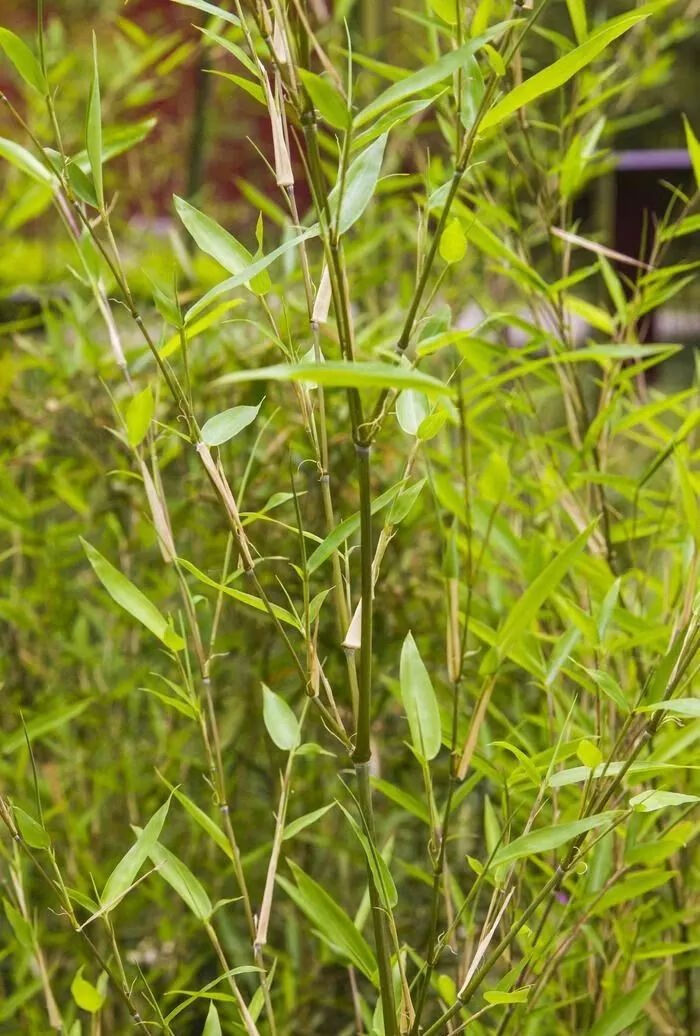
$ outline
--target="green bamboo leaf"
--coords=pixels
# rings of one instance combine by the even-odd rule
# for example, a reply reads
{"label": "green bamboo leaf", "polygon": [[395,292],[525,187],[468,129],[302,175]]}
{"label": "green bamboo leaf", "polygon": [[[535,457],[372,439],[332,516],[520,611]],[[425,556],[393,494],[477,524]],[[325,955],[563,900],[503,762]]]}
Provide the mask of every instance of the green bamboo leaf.
{"label": "green bamboo leaf", "polygon": [[89,701],[83,701],[67,706],[63,706],[36,717],[14,732],[3,738],[0,744],[0,753],[9,754],[26,745],[27,738],[33,743],[79,716],[93,702]]}
{"label": "green bamboo leaf", "polygon": [[508,992],[494,989],[484,992],[484,999],[487,1003],[497,1005],[526,1003],[529,995],[530,987],[526,986],[519,989]]}
{"label": "green bamboo leaf", "polygon": [[201,1036],[222,1036],[222,1029],[215,1003],[211,1001]]}
{"label": "green bamboo leaf", "polygon": [[419,497],[426,483],[426,478],[421,478],[411,486],[402,490],[391,508],[389,516],[390,525],[397,526],[408,516]]}
{"label": "green bamboo leaf", "polygon": [[287,824],[284,829],[283,834],[283,840],[287,840],[292,838],[308,827],[312,825],[334,807],[335,803],[334,802],[306,814]]}
{"label": "green bamboo leaf", "polygon": [[414,749],[422,757],[431,761],[441,749],[441,728],[439,708],[430,677],[410,631],[404,640],[400,661],[400,691],[407,717]]}
{"label": "green bamboo leaf", "polygon": [[446,263],[451,264],[456,263],[462,260],[466,254],[467,246],[467,238],[459,218],[454,216],[448,223],[440,238],[439,248],[440,256]]}
{"label": "green bamboo leaf", "polygon": [[[232,235],[211,218],[190,204],[184,199],[175,195],[174,202],[176,211],[181,221],[200,249],[212,257],[229,272],[235,275],[241,275],[254,265],[254,259],[250,252]],[[242,282],[259,294],[263,294],[271,288],[270,278],[266,275],[258,280],[250,273]]]}
{"label": "green bamboo leaf", "polygon": [[373,197],[379,178],[388,134],[384,133],[356,157],[350,165],[342,183],[342,198],[340,184],[336,185],[327,198],[332,220],[335,220],[338,203],[340,197],[339,232],[343,235],[361,217]]}
{"label": "green bamboo leaf", "polygon": [[634,1023],[642,1011],[645,1005],[653,995],[659,980],[659,974],[654,974],[639,982],[630,992],[621,995],[618,990],[614,992],[611,1005],[595,1023],[589,1031],[587,1036],[616,1036]]}
{"label": "green bamboo leaf", "polygon": [[[178,563],[204,584],[260,612],[267,613],[267,607],[263,599],[239,590],[233,586],[220,583],[206,575],[191,562],[183,558],[178,558]],[[298,630],[302,628],[298,620],[291,612],[271,601],[271,609],[276,618],[282,622],[293,627]]]}
{"label": "green bamboo leaf", "polygon": [[697,188],[700,190],[700,141],[696,136],[686,116],[683,115],[686,142],[688,153],[690,158],[696,181]]}
{"label": "green bamboo leaf", "polygon": [[95,208],[99,208],[99,205],[93,182],[73,161],[68,161],[66,169],[67,175],[73,191],[80,200]]}
{"label": "green bamboo leaf", "polygon": [[100,898],[104,912],[109,912],[130,889],[141,868],[148,858],[161,833],[168,811],[170,803],[170,796],[151,818],[128,851],[115,867],[105,885]]}
{"label": "green bamboo leaf", "polygon": [[[242,297],[221,303],[199,320],[188,324],[186,316],[185,321],[187,325],[186,337],[188,343],[211,327],[220,325],[224,316],[231,310],[244,304]],[[159,355],[164,359],[168,358],[180,349],[182,345],[182,340],[179,330],[169,338],[159,350]]]}
{"label": "green bamboo leaf", "polygon": [[396,404],[396,414],[399,425],[406,434],[416,436],[421,425],[428,415],[428,403],[426,397],[421,393],[414,390],[404,390],[398,397]]}
{"label": "green bamboo leaf", "polygon": [[609,811],[570,822],[543,828],[525,834],[497,850],[492,860],[491,868],[523,858],[554,850],[572,841],[579,836],[593,829],[610,823],[620,814],[616,811]]}
{"label": "green bamboo leaf", "polygon": [[342,810],[362,848],[371,873],[375,888],[384,908],[391,911],[398,901],[397,891],[387,863],[371,844],[365,833],[345,807],[338,802],[338,806]]}
{"label": "green bamboo leaf", "polygon": [[16,824],[23,841],[32,848],[46,850],[50,848],[50,840],[48,834],[42,825],[18,806],[13,805],[13,812]]}
{"label": "green bamboo leaf", "polygon": [[364,148],[372,141],[383,134],[387,134],[397,126],[407,121],[414,116],[426,110],[441,94],[427,99],[404,102],[392,108],[381,116],[363,132],[353,137],[351,150],[355,152]]}
{"label": "green bamboo leaf", "polygon": [[654,812],[660,809],[700,802],[700,796],[661,790],[648,790],[631,797],[629,803],[632,808],[640,812]]}
{"label": "green bamboo leaf", "polygon": [[100,1011],[105,1001],[105,995],[97,988],[83,978],[83,973],[84,967],[81,966],[73,978],[70,989],[72,995],[75,1002],[79,1008],[91,1014],[94,1014]]}
{"label": "green bamboo leaf", "polygon": [[376,983],[376,962],[369,946],[359,931],[345,912],[320,885],[301,870],[292,860],[288,861],[296,882],[296,888],[280,875],[277,879],[287,893],[314,926],[325,942],[356,966],[367,978]]}
{"label": "green bamboo leaf", "polygon": [[431,9],[444,21],[450,25],[456,25],[458,18],[458,12],[457,5],[460,0],[429,0]]}
{"label": "green bamboo leaf", "polygon": [[0,156],[37,182],[54,188],[56,182],[54,175],[30,152],[12,140],[0,137]]}
{"label": "green bamboo leaf", "polygon": [[129,444],[133,447],[140,445],[146,435],[154,413],[154,401],[152,391],[149,384],[143,390],[132,397],[128,404],[125,417]]}
{"label": "green bamboo leaf", "polygon": [[412,794],[400,788],[381,778],[372,777],[371,780],[372,786],[378,790],[402,809],[415,816],[429,826],[431,822],[429,810],[423,802]]}
{"label": "green bamboo leaf", "polygon": [[618,601],[621,582],[620,578],[616,578],[607,592],[601,604],[596,622],[599,641],[603,642]]}
{"label": "green bamboo leaf", "polygon": [[47,92],[47,85],[38,61],[32,52],[20,37],[6,28],[0,26],[0,47],[25,83],[43,95]]}
{"label": "green bamboo leaf", "polygon": [[612,908],[624,903],[637,900],[667,883],[676,876],[677,872],[660,868],[655,869],[648,869],[633,874],[629,877],[612,885],[595,904],[592,909],[592,914],[605,917]]}
{"label": "green bamboo leaf", "polygon": [[630,712],[630,706],[626,698],[622,689],[614,678],[609,674],[600,670],[584,668],[585,670],[592,678],[598,688],[612,700],[621,711],[626,712]]}
{"label": "green bamboo leaf", "polygon": [[511,647],[527,630],[544,602],[569,571],[575,560],[583,550],[596,524],[595,520],[556,556],[533,581],[514,605],[499,632],[493,648],[487,653],[482,664],[482,673],[492,672]]}
{"label": "green bamboo leaf", "polygon": [[285,700],[263,684],[263,717],[268,734],[277,747],[284,751],[291,751],[300,744],[300,730],[297,718],[292,710]]}
{"label": "green bamboo leaf", "polygon": [[[307,561],[307,570],[310,575],[314,572],[351,536],[360,528],[361,517],[359,511],[338,524],[335,528],[312,553]],[[400,492],[405,483],[399,482],[372,501],[371,514],[375,515],[388,506]]]}
{"label": "green bamboo leaf", "polygon": [[357,129],[374,122],[380,114],[399,103],[438,84],[452,75],[467,63],[471,57],[487,43],[501,35],[509,25],[517,24],[512,21],[506,21],[495,25],[482,35],[471,40],[459,48],[444,55],[433,64],[425,67],[393,84],[382,93],[355,117],[354,125]]}
{"label": "green bamboo leaf", "polygon": [[258,276],[279,258],[291,250],[299,247],[302,242],[319,236],[319,227],[317,224],[296,236],[284,242],[271,252],[254,261],[242,272],[222,282],[211,289],[188,310],[184,322],[189,323],[214,301],[223,295],[245,284],[255,277],[255,283],[250,285],[262,295],[268,289],[260,286],[265,283],[262,279],[258,282]]}
{"label": "green bamboo leaf", "polygon": [[229,859],[234,860],[234,854],[227,837],[218,825],[180,789],[173,785],[159,773],[161,779],[195,822],[222,851]]}
{"label": "green bamboo leaf", "polygon": [[313,104],[318,110],[325,121],[331,126],[337,129],[343,130],[347,129],[350,123],[350,114],[342,97],[330,80],[304,69],[299,69],[299,76]]}
{"label": "green bamboo leaf", "polygon": [[571,653],[581,637],[580,631],[573,626],[561,636],[555,643],[549,658],[545,682],[545,686],[548,687],[552,685],[563,665],[569,660]]}
{"label": "green bamboo leaf", "polygon": [[676,698],[654,703],[638,708],[637,711],[644,712],[648,712],[663,711],[678,715],[694,718],[700,718],[700,698]]}
{"label": "green bamboo leaf", "polygon": [[418,428],[416,434],[421,441],[427,441],[435,437],[440,431],[448,419],[448,414],[446,410],[440,409],[426,416]]}
{"label": "green bamboo leaf", "polygon": [[96,575],[113,600],[148,629],[171,650],[178,651],[184,649],[185,643],[146,596],[90,544],[80,536],[80,541],[87,557]]}
{"label": "green bamboo leaf", "polygon": [[[148,856],[164,880],[170,885],[199,920],[205,923],[211,918],[213,911],[213,906],[203,886],[187,866],[168,849],[156,841],[149,849]],[[141,829],[135,828],[138,835]]]}
{"label": "green bamboo leaf", "polygon": [[596,744],[584,738],[580,743],[577,750],[577,755],[586,768],[593,770],[601,764],[603,760],[602,753]]}
{"label": "green bamboo leaf", "polygon": [[670,0],[657,0],[635,10],[612,19],[589,37],[585,42],[547,67],[518,85],[488,111],[481,123],[481,131],[493,129],[519,109],[543,95],[560,87],[593,61],[613,42],[635,25],[667,6]]}
{"label": "green bamboo leaf", "polygon": [[[123,125],[118,125],[102,128],[102,164],[124,153],[145,139],[152,132],[158,121],[154,118],[148,118]],[[84,174],[91,171],[90,156],[85,148],[71,158],[71,163],[79,168]]]}
{"label": "green bamboo leaf", "polygon": [[582,44],[585,40],[588,34],[587,19],[585,0],[566,0],[568,10],[577,43]]}
{"label": "green bamboo leaf", "polygon": [[102,122],[99,73],[96,36],[93,31],[93,75],[88,104],[86,131],[86,149],[89,161],[96,198],[99,207],[102,211],[105,205],[102,167],[103,157]]}
{"label": "green bamboo leaf", "polygon": [[34,932],[31,925],[7,899],[3,899],[3,906],[7,920],[11,927],[18,944],[27,951],[32,952],[34,947],[35,937]]}
{"label": "green bamboo leaf", "polygon": [[[592,779],[599,779],[605,777],[613,777],[622,772],[626,764],[620,760],[598,764],[593,771],[584,766],[569,768],[553,774],[548,780],[548,785],[555,788],[562,787]],[[652,776],[656,774],[686,768],[672,764],[652,761],[632,764],[626,772],[631,777]]]}
{"label": "green bamboo leaf", "polygon": [[227,10],[222,8],[217,4],[211,3],[206,0],[174,0],[175,3],[192,8],[221,19],[236,26],[240,25],[240,21],[238,17]]}
{"label": "green bamboo leaf", "polygon": [[260,968],[249,965],[243,965],[226,971],[199,990],[175,989],[166,991],[165,996],[183,996],[187,998],[176,1006],[165,1018],[165,1022],[169,1024],[193,1003],[200,999],[215,1000],[231,1003],[235,1002],[235,998],[231,995],[212,991],[216,985],[238,975],[260,973]]}
{"label": "green bamboo leaf", "polygon": [[450,388],[438,379],[398,363],[327,361],[320,364],[313,363],[281,364],[261,368],[236,371],[216,379],[213,385],[220,386],[263,380],[271,380],[314,383],[325,387],[358,388],[412,388],[421,390],[431,397],[451,394]]}
{"label": "green bamboo leaf", "polygon": [[201,434],[204,442],[209,446],[218,446],[228,442],[254,421],[258,414],[263,400],[256,406],[247,406],[243,405],[234,407],[220,413],[209,419],[202,428]]}

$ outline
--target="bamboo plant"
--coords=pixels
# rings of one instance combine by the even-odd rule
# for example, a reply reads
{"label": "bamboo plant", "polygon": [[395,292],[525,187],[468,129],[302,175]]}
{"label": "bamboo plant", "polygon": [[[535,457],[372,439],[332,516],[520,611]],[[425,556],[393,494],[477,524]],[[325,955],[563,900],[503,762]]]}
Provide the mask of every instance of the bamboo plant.
{"label": "bamboo plant", "polygon": [[[697,377],[689,362],[680,389],[662,380],[684,353],[677,344],[645,342],[649,313],[692,290],[700,176],[700,144],[688,119],[679,127],[695,179],[673,189],[639,256],[625,256],[577,202],[610,175],[613,140],[632,107],[674,71],[668,57],[689,30],[668,0],[655,0],[605,17],[596,5],[515,4],[430,0],[399,11],[414,32],[410,68],[376,58],[372,8],[294,0],[174,1],[191,9],[217,84],[216,115],[230,124],[245,96],[266,125],[261,140],[236,143],[260,155],[275,195],[243,183],[248,223],[234,236],[204,190],[172,201],[172,252],[157,261],[123,218],[117,150],[148,147],[143,126],[109,125],[97,33],[80,132],[61,107],[61,78],[39,2],[36,48],[2,28],[0,42],[25,95],[2,98],[14,135],[0,140],[11,173],[46,206],[71,249],[64,298],[43,297],[39,335],[10,327],[21,360],[1,384],[18,416],[2,445],[8,456],[4,612],[10,623],[0,796],[7,949],[0,968],[7,1004],[0,1017],[21,1032],[306,1033],[406,1036],[694,1031],[693,964],[697,961],[696,810],[698,506]],[[64,439],[48,398],[82,423]],[[657,70],[639,83],[640,54]]]}

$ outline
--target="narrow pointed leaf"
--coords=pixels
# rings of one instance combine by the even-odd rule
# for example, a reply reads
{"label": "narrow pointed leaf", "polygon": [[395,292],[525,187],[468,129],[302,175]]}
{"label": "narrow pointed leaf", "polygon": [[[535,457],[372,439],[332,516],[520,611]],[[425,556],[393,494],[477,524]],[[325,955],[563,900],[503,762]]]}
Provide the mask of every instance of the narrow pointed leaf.
{"label": "narrow pointed leaf", "polygon": [[342,197],[340,191],[340,185],[336,186],[327,198],[332,218],[335,219],[339,197],[340,199],[339,230],[341,234],[346,232],[362,215],[372,198],[378,182],[388,134],[384,133],[379,137],[355,158],[349,167],[342,184]]}
{"label": "narrow pointed leaf", "polygon": [[313,363],[281,364],[255,369],[240,370],[217,379],[215,385],[228,385],[263,380],[307,382],[326,387],[385,388],[413,388],[421,390],[431,397],[450,394],[450,388],[439,380],[412,368],[401,365],[381,362],[362,362],[329,361],[319,364]]}
{"label": "narrow pointed leaf", "polygon": [[489,110],[481,123],[481,130],[493,129],[515,112],[538,98],[560,87],[593,61],[613,42],[635,25],[669,4],[670,0],[658,0],[613,19],[593,34],[582,44],[547,67],[519,84]]}
{"label": "narrow pointed leaf", "polygon": [[494,856],[491,866],[495,867],[522,858],[554,850],[572,841],[579,836],[591,830],[612,822],[619,814],[614,811],[610,811],[566,823],[556,825],[529,832],[499,849]]}
{"label": "narrow pointed leaf", "polygon": [[592,523],[561,551],[553,559],[528,587],[511,610],[497,637],[494,647],[487,655],[482,665],[483,671],[488,671],[496,661],[504,657],[510,648],[528,629],[544,602],[572,567],[576,559],[583,550],[596,524]]}
{"label": "narrow pointed leaf", "polygon": [[502,22],[494,26],[481,36],[474,38],[456,50],[445,55],[432,64],[398,81],[388,88],[356,116],[354,123],[355,127],[359,128],[375,121],[378,115],[402,101],[432,87],[448,78],[460,68],[467,64],[470,58],[488,42],[501,35],[511,22]]}
{"label": "narrow pointed leaf", "polygon": [[216,1007],[213,1001],[210,1004],[202,1034],[202,1036],[222,1036],[222,1030],[221,1025]]}
{"label": "narrow pointed leaf", "polygon": [[151,818],[138,836],[135,842],[113,870],[104,887],[101,897],[103,908],[107,913],[124,896],[133,883],[141,868],[148,858],[161,833],[168,811],[170,803],[170,797]]}
{"label": "narrow pointed leaf", "polygon": [[219,446],[233,438],[254,421],[262,405],[262,401],[256,406],[236,406],[216,415],[208,420],[202,428],[202,439],[209,446]]}
{"label": "narrow pointed leaf", "polygon": [[429,674],[412,635],[409,631],[403,643],[400,662],[400,691],[407,717],[414,748],[419,755],[428,760],[433,759],[439,752],[441,745],[441,728],[439,707]]}
{"label": "narrow pointed leaf", "polygon": [[96,575],[113,600],[148,629],[171,650],[178,651],[183,649],[185,645],[183,640],[146,596],[90,544],[81,537],[81,543],[88,559]]}
{"label": "narrow pointed leaf", "polygon": [[102,168],[103,156],[102,122],[100,88],[96,38],[93,33],[93,74],[88,105],[86,133],[86,148],[97,202],[100,209],[104,209],[104,197],[103,174]]}
{"label": "narrow pointed leaf", "polygon": [[148,854],[149,858],[165,881],[170,885],[199,920],[205,923],[209,920],[213,912],[212,904],[205,890],[200,882],[188,867],[167,848],[156,842],[150,848]]}
{"label": "narrow pointed leaf", "polygon": [[282,877],[278,877],[279,882],[327,943],[333,947],[351,962],[371,980],[375,981],[376,963],[372,951],[360,932],[346,913],[319,884],[306,874],[293,861],[288,861],[296,882],[296,888]]}
{"label": "narrow pointed leaf", "polygon": [[0,26],[0,47],[25,83],[43,95],[47,91],[47,86],[38,61],[33,53],[20,37],[6,28]]}
{"label": "narrow pointed leaf", "polygon": [[621,994],[616,991],[613,995],[611,1005],[600,1017],[588,1032],[588,1036],[615,1036],[625,1030],[635,1022],[641,1013],[645,1005],[653,995],[659,980],[659,975],[655,974],[637,983],[629,993]]}

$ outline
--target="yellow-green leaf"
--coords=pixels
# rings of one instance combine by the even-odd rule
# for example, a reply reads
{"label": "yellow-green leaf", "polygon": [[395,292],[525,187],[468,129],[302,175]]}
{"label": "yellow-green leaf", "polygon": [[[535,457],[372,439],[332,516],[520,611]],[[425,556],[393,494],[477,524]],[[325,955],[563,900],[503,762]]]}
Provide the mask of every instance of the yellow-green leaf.
{"label": "yellow-green leaf", "polygon": [[19,807],[15,805],[13,809],[15,821],[19,830],[20,835],[25,843],[32,848],[41,849],[45,850],[50,848],[50,840],[45,828],[31,816]]}
{"label": "yellow-green leaf", "polygon": [[103,160],[102,147],[102,126],[101,103],[96,38],[93,32],[93,75],[88,104],[86,132],[86,148],[97,202],[100,209],[104,209],[104,193],[102,164]]}
{"label": "yellow-green leaf", "polygon": [[577,751],[577,755],[585,767],[590,769],[594,769],[601,764],[603,758],[600,749],[591,741],[585,739],[580,742]]}
{"label": "yellow-green leaf", "polygon": [[83,978],[83,967],[81,967],[75,975],[70,987],[73,998],[78,1007],[87,1012],[93,1014],[98,1012],[102,1007],[105,1001],[105,997],[103,993],[89,982]]}
{"label": "yellow-green leaf", "polygon": [[647,1002],[653,994],[659,981],[659,974],[654,974],[636,984],[629,993],[620,994],[619,990],[613,990],[611,996],[611,1005],[598,1019],[586,1036],[615,1036],[627,1029],[636,1021]]}
{"label": "yellow-green leaf", "polygon": [[459,217],[454,217],[448,223],[440,238],[440,242],[439,249],[441,257],[449,264],[455,263],[460,261],[464,258],[467,248],[467,239]]}
{"label": "yellow-green leaf", "polygon": [[315,107],[327,123],[337,129],[345,130],[350,122],[350,114],[342,97],[330,80],[304,69],[299,69],[299,75],[305,88]]}
{"label": "yellow-green leaf", "polygon": [[170,801],[170,796],[151,818],[143,829],[139,833],[137,839],[113,870],[104,887],[101,897],[104,912],[110,911],[129,890],[159,837],[168,812]]}
{"label": "yellow-green leaf", "polygon": [[700,189],[700,142],[696,136],[685,114],[683,117],[687,148],[691,161],[698,189]]}
{"label": "yellow-green leaf", "polygon": [[609,45],[635,25],[655,13],[668,4],[671,0],[657,0],[633,11],[612,19],[589,37],[585,42],[547,67],[518,85],[492,107],[481,122],[482,131],[494,128],[519,109],[543,95],[560,87],[599,56]]}
{"label": "yellow-green leaf", "polygon": [[[255,262],[251,253],[232,235],[211,218],[178,196],[174,196],[174,204],[179,218],[200,249],[212,257],[233,275],[240,275]],[[262,274],[246,282],[248,286],[258,294],[264,294],[271,287],[269,275]]]}
{"label": "yellow-green leaf", "polygon": [[438,753],[441,746],[441,727],[440,714],[437,700],[428,671],[422,659],[412,634],[409,632],[404,640],[400,661],[400,691],[407,717],[414,749],[423,758],[431,761]]}
{"label": "yellow-green leaf", "polygon": [[42,94],[46,93],[47,85],[41,70],[39,63],[34,55],[21,38],[6,28],[0,26],[0,47],[23,80],[30,86]]}
{"label": "yellow-green leaf", "polygon": [[460,0],[429,0],[430,6],[434,13],[449,25],[455,25],[458,19],[457,4]]}
{"label": "yellow-green leaf", "polygon": [[128,439],[131,446],[138,447],[145,437],[151,422],[154,410],[154,400],[150,385],[131,398],[126,409],[126,420]]}
{"label": "yellow-green leaf", "polygon": [[185,642],[175,631],[170,624],[144,594],[90,544],[81,537],[81,543],[88,559],[96,575],[113,600],[148,629],[171,650],[178,651],[184,648]]}
{"label": "yellow-green leaf", "polygon": [[494,855],[491,866],[495,867],[522,858],[554,850],[595,828],[611,823],[619,813],[610,811],[570,822],[543,828],[525,834],[499,849]]}

